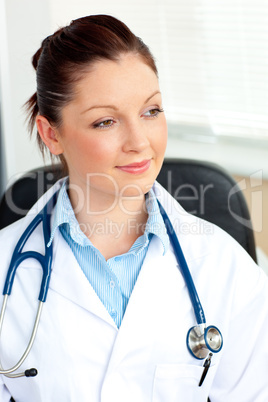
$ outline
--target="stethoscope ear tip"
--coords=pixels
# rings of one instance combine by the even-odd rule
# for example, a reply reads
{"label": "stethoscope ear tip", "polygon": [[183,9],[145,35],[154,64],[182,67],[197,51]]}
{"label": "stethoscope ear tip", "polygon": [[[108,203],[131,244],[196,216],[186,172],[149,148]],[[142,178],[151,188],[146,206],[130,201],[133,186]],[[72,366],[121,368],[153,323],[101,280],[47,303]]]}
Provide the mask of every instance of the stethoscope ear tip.
{"label": "stethoscope ear tip", "polygon": [[29,369],[24,371],[26,372],[24,373],[26,377],[35,377],[38,373],[37,369],[33,368]]}

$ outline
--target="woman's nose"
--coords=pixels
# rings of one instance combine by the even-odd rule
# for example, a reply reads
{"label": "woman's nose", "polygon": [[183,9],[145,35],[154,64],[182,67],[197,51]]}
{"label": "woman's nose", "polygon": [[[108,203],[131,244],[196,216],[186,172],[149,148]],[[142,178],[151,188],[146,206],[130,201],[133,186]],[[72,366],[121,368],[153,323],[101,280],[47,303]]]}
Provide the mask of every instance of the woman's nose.
{"label": "woman's nose", "polygon": [[146,128],[142,121],[138,124],[128,124],[125,128],[126,130],[124,136],[124,143],[123,148],[124,152],[140,152],[147,148],[150,144],[150,142],[148,138],[148,127]]}

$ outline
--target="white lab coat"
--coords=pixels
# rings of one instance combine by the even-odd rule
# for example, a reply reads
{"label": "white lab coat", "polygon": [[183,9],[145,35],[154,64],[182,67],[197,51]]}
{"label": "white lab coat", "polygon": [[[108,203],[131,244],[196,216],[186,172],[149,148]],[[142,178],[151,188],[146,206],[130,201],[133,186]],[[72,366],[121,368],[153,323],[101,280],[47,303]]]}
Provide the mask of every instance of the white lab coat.
{"label": "white lab coat", "polygon": [[[159,185],[155,185],[155,191],[174,224],[207,318],[207,325],[215,325],[222,331],[224,342],[222,351],[212,357],[212,364],[202,387],[198,386],[205,362],[193,358],[186,347],[186,333],[196,323],[184,280],[181,275],[172,248],[163,256],[161,243],[157,237],[153,238],[119,330],[84,275],[70,249],[60,234],[56,233],[54,243],[53,269],[47,301],[44,307],[35,343],[22,369],[37,367],[38,373],[37,377],[12,379],[0,375],[0,402],[8,401],[11,394],[17,402],[127,402],[189,402],[206,402],[209,395],[211,402],[268,402],[268,291],[267,278],[240,246],[220,229],[188,214]],[[41,273],[41,267],[33,260],[25,260],[18,269],[12,293],[9,299],[1,341],[1,359],[4,367],[10,367],[19,359],[28,341],[37,307]],[[1,257],[0,288],[2,288],[12,251],[21,233],[59,185],[58,182],[36,205],[27,217],[0,232],[0,253]],[[44,247],[41,226],[28,241],[25,249],[42,251]]]}

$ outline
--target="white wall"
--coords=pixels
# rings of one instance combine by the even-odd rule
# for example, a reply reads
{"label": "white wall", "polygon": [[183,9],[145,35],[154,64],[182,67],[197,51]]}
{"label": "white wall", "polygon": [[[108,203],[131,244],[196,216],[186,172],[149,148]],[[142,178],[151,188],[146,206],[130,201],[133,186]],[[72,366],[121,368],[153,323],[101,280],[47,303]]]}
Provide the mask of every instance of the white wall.
{"label": "white wall", "polygon": [[4,135],[4,143],[3,145],[5,153],[7,181],[13,178],[15,174],[20,174],[39,165],[43,164],[42,159],[37,151],[34,141],[30,141],[25,122],[25,114],[21,107],[25,102],[35,91],[35,77],[34,70],[31,65],[31,58],[37,48],[39,47],[40,39],[49,34],[50,30],[49,4],[44,0],[25,0],[21,1],[15,0],[1,0],[0,7],[1,62],[0,66],[1,78],[1,96],[2,128]]}

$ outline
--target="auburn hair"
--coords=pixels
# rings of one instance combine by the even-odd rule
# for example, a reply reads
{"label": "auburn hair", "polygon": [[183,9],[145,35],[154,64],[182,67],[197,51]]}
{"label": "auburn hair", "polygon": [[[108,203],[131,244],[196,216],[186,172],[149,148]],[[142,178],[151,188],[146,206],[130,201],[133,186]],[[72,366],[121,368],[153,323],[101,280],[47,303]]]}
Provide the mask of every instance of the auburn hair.
{"label": "auburn hair", "polygon": [[[130,52],[136,54],[157,74],[157,70],[155,61],[149,49],[139,37],[135,36],[125,24],[119,20],[111,16],[105,15],[93,15],[74,20],[67,26],[59,29],[52,35],[43,40],[41,46],[34,55],[32,59],[32,64],[36,71],[37,90],[25,104],[27,110],[29,127],[31,135],[34,129],[36,116],[39,114],[45,117],[51,125],[58,127],[62,124],[61,115],[62,108],[72,101],[75,95],[75,87],[78,81],[82,78],[84,73],[90,71],[90,67],[94,62],[102,60],[109,60],[116,61],[124,54]],[[37,140],[41,151],[43,155],[46,148],[38,133],[37,134]],[[63,164],[65,160],[61,157]]]}

